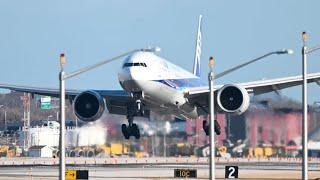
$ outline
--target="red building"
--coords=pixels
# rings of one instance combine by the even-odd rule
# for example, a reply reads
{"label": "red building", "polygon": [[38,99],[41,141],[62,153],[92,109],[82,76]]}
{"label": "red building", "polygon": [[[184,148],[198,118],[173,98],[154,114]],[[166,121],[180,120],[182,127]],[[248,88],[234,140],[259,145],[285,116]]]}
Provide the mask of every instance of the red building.
{"label": "red building", "polygon": [[275,111],[265,110],[255,110],[257,111],[247,113],[246,118],[246,129],[251,147],[256,147],[260,144],[288,145],[290,141],[297,143],[301,142],[302,120],[301,122],[302,117],[300,112],[296,112],[284,113]]}
{"label": "red building", "polygon": [[[252,147],[257,147],[263,144],[267,144],[279,146],[286,146],[293,143],[297,145],[301,144],[302,120],[302,116],[301,103],[277,95],[270,98],[260,97],[254,98],[248,110],[243,115],[222,114],[218,114],[217,118],[221,128],[221,135],[217,136],[218,145],[222,145],[223,140],[229,139],[233,142],[237,142],[237,140],[247,140],[251,148]],[[202,128],[202,122],[207,117],[200,117],[195,120],[188,120],[186,124],[186,130],[188,137],[188,143],[200,146],[208,144],[209,140]],[[319,107],[317,108],[310,106],[309,109],[308,123],[309,135],[311,135],[316,129],[320,128],[320,116]]]}
{"label": "red building", "polygon": [[[293,143],[297,145],[301,145],[302,123],[302,113],[301,104],[285,98],[282,98],[281,101],[277,100],[259,101],[254,103],[258,106],[252,106],[245,114],[246,133],[251,147],[256,147],[262,144],[282,145],[286,146]],[[313,133],[319,126],[318,120],[319,114],[316,109],[310,106],[309,108],[308,123],[308,129],[309,135]]]}

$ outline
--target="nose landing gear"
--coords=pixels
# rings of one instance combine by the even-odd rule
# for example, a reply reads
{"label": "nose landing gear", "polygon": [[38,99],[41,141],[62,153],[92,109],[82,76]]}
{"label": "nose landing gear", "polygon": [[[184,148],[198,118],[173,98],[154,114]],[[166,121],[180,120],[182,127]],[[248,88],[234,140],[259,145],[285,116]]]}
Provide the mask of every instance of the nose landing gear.
{"label": "nose landing gear", "polygon": [[144,111],[143,104],[141,100],[143,97],[141,92],[139,93],[132,94],[132,95],[135,100],[135,102],[131,104],[128,104],[127,109],[127,113],[128,125],[124,124],[122,124],[121,128],[123,136],[126,138],[124,139],[129,139],[131,135],[132,137],[133,135],[136,139],[140,139],[140,132],[137,124],[133,123],[133,120],[135,116],[144,116]]}
{"label": "nose landing gear", "polygon": [[126,138],[124,139],[129,139],[131,135],[132,137],[133,135],[136,139],[140,139],[140,132],[138,127],[137,124],[133,123],[134,115],[130,114],[131,115],[127,115],[128,123],[128,125],[124,124],[122,124],[121,128],[123,135]]}
{"label": "nose landing gear", "polygon": [[131,135],[132,137],[133,135],[136,139],[140,139],[140,132],[138,127],[134,122],[131,126],[129,123],[128,127],[126,124],[122,124],[122,128],[121,126],[123,135],[126,138],[124,139],[129,139]]}

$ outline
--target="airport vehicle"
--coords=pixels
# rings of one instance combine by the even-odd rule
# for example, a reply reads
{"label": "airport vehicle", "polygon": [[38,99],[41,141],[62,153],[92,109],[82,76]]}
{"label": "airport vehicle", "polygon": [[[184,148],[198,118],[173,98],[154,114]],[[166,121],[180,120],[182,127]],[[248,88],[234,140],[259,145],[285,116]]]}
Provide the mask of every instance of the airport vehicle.
{"label": "airport vehicle", "polygon": [[[74,112],[79,119],[87,122],[94,121],[100,118],[107,108],[109,113],[114,114],[125,115],[128,121],[128,125],[122,123],[122,132],[125,138],[128,139],[133,136],[137,139],[141,138],[138,126],[134,122],[134,117],[139,116],[149,117],[151,111],[160,114],[171,114],[179,118],[184,119],[188,118],[193,119],[199,116],[208,114],[209,110],[209,88],[206,82],[200,79],[201,34],[201,21],[202,17],[200,16],[199,21],[196,45],[193,73],[190,72],[156,55],[155,53],[142,51],[133,53],[124,59],[121,70],[118,74],[119,83],[124,90],[89,90],[85,91],[73,90],[67,90],[66,95],[73,103]],[[221,85],[214,86],[215,94],[215,99],[218,106],[215,111],[240,114],[246,111],[250,102],[249,94],[260,94],[283,89],[301,84],[303,79],[299,76],[282,78],[241,83]],[[26,92],[34,94],[59,97],[59,89],[42,88],[12,85],[6,84],[0,84],[0,88],[4,88],[16,91]],[[308,82],[319,82],[320,78],[320,73],[308,74]],[[208,123],[204,123],[204,129],[207,135],[209,134]],[[216,129],[216,134],[220,129]]]}

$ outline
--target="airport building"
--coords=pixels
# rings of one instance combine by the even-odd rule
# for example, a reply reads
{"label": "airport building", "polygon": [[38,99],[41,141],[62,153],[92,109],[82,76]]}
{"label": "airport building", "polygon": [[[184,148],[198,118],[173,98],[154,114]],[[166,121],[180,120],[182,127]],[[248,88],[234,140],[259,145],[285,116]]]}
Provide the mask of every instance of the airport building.
{"label": "airport building", "polygon": [[19,133],[19,145],[25,148],[23,149],[27,151],[29,147],[38,146],[43,146],[58,147],[59,145],[59,123],[55,121],[41,121],[38,125],[23,129]]}
{"label": "airport building", "polygon": [[[27,129],[23,129],[23,130],[19,132],[19,146],[24,147],[25,151],[27,151],[32,147],[40,147],[44,146],[53,147],[59,147],[59,130],[60,124],[55,121],[40,121],[37,126],[33,126]],[[100,128],[94,125],[89,124],[82,127],[67,126],[66,137],[67,138],[66,142],[68,147],[87,146],[98,145],[102,145],[106,143],[106,129],[100,127]],[[94,133],[94,135],[91,134]]]}
{"label": "airport building", "polygon": [[59,144],[59,123],[55,121],[43,121],[41,126],[32,127],[29,129],[29,133],[28,133],[30,138],[28,138],[30,141],[29,146],[48,146],[52,147],[60,145]]}

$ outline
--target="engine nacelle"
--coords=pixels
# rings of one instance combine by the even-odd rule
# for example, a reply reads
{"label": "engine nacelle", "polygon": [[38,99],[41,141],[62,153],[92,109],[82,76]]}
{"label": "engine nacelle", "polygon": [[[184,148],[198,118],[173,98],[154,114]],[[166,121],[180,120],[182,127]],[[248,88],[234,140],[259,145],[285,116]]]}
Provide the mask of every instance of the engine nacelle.
{"label": "engine nacelle", "polygon": [[88,122],[94,121],[100,118],[103,114],[106,106],[105,102],[103,98],[100,94],[94,91],[85,91],[76,96],[73,106],[75,114],[80,120]]}
{"label": "engine nacelle", "polygon": [[250,98],[247,91],[242,87],[235,85],[229,84],[231,85],[226,85],[221,88],[218,92],[217,97],[217,102],[221,109],[226,112],[231,113],[241,114],[245,112],[248,108],[250,103]]}

